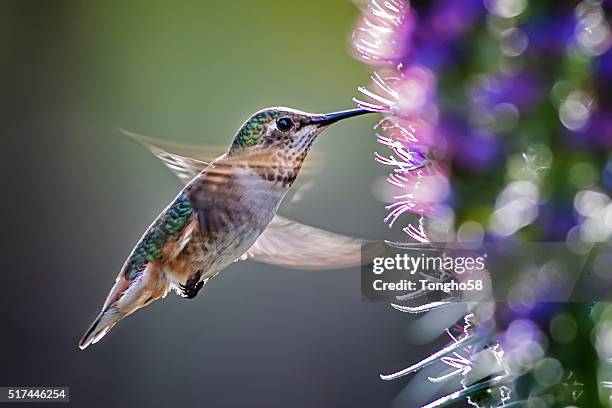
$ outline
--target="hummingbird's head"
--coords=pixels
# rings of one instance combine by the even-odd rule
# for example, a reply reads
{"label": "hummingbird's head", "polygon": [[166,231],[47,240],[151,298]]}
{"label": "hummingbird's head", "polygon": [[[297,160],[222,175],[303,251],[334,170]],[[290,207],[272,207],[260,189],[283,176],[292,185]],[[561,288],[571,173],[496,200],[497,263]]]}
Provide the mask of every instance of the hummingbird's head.
{"label": "hummingbird's head", "polygon": [[342,119],[371,112],[364,109],[355,109],[325,114],[308,113],[288,108],[267,108],[255,113],[243,124],[235,138],[229,153],[231,155],[247,154],[265,150],[279,150],[289,153],[294,153],[299,155],[308,151],[314,140],[320,133],[332,124]]}
{"label": "hummingbird's head", "polygon": [[[315,138],[330,125],[340,120],[371,112],[360,108],[326,114],[314,114],[283,107],[274,107],[261,110],[252,115],[242,126],[239,130],[228,153],[232,157],[258,157],[259,166],[271,167],[285,172],[290,177],[284,177],[283,186],[291,185],[297,174]],[[268,178],[271,178],[268,171]],[[279,178],[279,174],[274,177]]]}
{"label": "hummingbird's head", "polygon": [[278,149],[301,153],[308,150],[316,137],[330,125],[342,119],[371,112],[363,109],[355,109],[327,114],[314,114],[283,107],[275,107],[261,110],[252,115],[240,128],[230,150],[230,155],[249,153],[269,149]]}

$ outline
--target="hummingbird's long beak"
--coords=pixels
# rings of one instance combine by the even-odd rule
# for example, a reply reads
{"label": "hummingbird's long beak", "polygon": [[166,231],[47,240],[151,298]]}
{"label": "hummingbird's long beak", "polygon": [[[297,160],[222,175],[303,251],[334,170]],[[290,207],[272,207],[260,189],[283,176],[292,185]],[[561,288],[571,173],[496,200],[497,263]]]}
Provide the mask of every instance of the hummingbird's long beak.
{"label": "hummingbird's long beak", "polygon": [[374,112],[360,108],[353,109],[336,112],[326,114],[317,116],[313,118],[309,123],[314,124],[321,126],[325,126],[330,125],[340,120],[352,117],[369,113],[376,113]]}

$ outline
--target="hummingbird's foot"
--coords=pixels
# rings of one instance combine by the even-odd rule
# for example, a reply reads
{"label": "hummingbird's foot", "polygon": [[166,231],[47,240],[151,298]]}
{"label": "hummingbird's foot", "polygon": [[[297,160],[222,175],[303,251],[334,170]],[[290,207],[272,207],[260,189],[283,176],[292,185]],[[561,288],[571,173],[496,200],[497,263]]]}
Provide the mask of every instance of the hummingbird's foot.
{"label": "hummingbird's foot", "polygon": [[183,293],[183,297],[188,299],[192,299],[196,297],[198,293],[203,287],[205,283],[205,280],[200,280],[201,272],[198,272],[191,276],[187,281],[185,285],[180,284],[179,286]]}

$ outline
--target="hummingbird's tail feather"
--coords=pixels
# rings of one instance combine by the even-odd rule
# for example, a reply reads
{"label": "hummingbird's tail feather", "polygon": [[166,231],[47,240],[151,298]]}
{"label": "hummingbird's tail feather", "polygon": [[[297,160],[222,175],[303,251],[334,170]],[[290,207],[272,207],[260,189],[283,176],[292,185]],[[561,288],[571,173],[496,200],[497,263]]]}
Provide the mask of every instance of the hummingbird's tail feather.
{"label": "hummingbird's tail feather", "polygon": [[117,313],[113,313],[112,309],[107,309],[100,314],[85,333],[79,342],[79,347],[82,351],[90,345],[97,343],[103,336],[107,334],[122,317]]}
{"label": "hummingbird's tail feather", "polygon": [[79,342],[79,347],[82,351],[89,346],[96,343],[110,331],[118,321],[160,298],[165,297],[169,290],[169,284],[166,279],[159,266],[150,262],[145,269],[133,280],[128,280],[120,273],[104,304],[102,311],[83,336]]}

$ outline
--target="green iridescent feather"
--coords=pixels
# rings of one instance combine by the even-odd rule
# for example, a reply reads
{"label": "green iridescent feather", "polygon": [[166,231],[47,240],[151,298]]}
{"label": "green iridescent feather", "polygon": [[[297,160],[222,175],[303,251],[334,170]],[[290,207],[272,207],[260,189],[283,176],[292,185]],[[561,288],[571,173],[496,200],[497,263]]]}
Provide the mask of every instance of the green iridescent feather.
{"label": "green iridescent feather", "polygon": [[186,195],[183,193],[177,197],[173,203],[167,208],[155,222],[138,244],[128,262],[124,273],[127,279],[131,280],[135,278],[141,270],[145,268],[147,263],[162,258],[162,250],[165,244],[170,240],[176,239],[182,231],[191,215],[193,210]]}
{"label": "green iridescent feather", "polygon": [[274,112],[260,112],[247,121],[239,131],[233,143],[233,146],[248,147],[257,145],[264,125],[278,116],[278,113]]}

